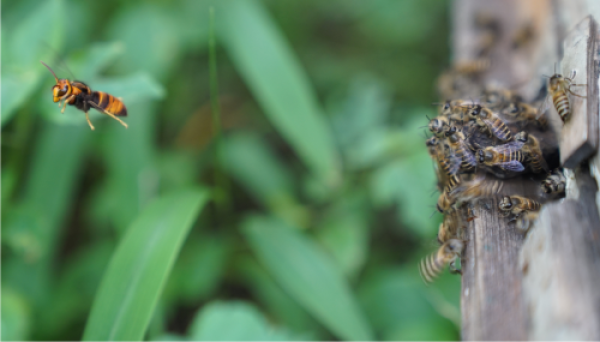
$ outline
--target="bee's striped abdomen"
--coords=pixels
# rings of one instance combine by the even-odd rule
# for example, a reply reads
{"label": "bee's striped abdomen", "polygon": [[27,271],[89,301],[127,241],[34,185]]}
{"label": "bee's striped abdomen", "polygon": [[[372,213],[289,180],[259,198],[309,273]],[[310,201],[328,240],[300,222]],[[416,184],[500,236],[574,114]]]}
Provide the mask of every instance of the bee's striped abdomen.
{"label": "bee's striped abdomen", "polygon": [[506,141],[511,139],[511,133],[509,129],[501,119],[496,119],[493,123],[491,128],[492,132],[497,138],[501,140]]}
{"label": "bee's striped abdomen", "polygon": [[466,172],[474,172],[477,166],[477,162],[475,158],[471,152],[466,148],[466,147],[462,146],[458,149],[457,154],[461,160],[461,169],[465,171]]}
{"label": "bee's striped abdomen", "polygon": [[125,106],[122,101],[111,95],[104,92],[98,91],[93,91],[91,97],[92,95],[92,101],[97,104],[98,107],[116,116],[127,116],[127,110]]}
{"label": "bee's striped abdomen", "polygon": [[525,199],[522,204],[522,206],[524,210],[533,211],[537,211],[539,210],[541,206],[540,203],[534,200],[529,199]]}
{"label": "bee's striped abdomen", "polygon": [[552,95],[553,103],[559,115],[563,122],[569,119],[571,113],[569,99],[564,91],[558,91]]}
{"label": "bee's striped abdomen", "polygon": [[439,262],[437,257],[437,253],[434,253],[421,260],[419,268],[421,276],[426,283],[432,283],[439,275],[443,269],[445,265]]}

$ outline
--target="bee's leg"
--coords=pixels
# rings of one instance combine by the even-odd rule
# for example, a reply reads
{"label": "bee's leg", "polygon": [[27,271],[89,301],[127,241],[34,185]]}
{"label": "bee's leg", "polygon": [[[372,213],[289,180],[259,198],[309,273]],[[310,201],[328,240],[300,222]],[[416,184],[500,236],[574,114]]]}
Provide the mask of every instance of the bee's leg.
{"label": "bee's leg", "polygon": [[91,122],[89,116],[88,112],[86,111],[85,113],[86,119],[91,129],[91,130],[95,130],[95,128]]}
{"label": "bee's leg", "polygon": [[451,261],[449,265],[449,270],[451,274],[461,274],[462,276],[462,271],[461,269],[457,269],[456,266],[455,261]]}
{"label": "bee's leg", "polygon": [[[64,113],[64,112],[66,108],[67,103],[68,103],[73,99],[75,98],[75,95],[72,95],[70,96],[64,100],[63,106],[61,110],[61,114]],[[60,107],[60,102],[59,105]]]}
{"label": "bee's leg", "polygon": [[571,90],[571,86],[585,86],[588,84],[570,84],[567,90],[571,95],[579,97],[585,98],[588,96],[579,95],[575,93]]}
{"label": "bee's leg", "polygon": [[128,128],[128,125],[124,122],[118,118],[113,114],[106,111],[103,111],[103,112],[119,122],[126,128]]}

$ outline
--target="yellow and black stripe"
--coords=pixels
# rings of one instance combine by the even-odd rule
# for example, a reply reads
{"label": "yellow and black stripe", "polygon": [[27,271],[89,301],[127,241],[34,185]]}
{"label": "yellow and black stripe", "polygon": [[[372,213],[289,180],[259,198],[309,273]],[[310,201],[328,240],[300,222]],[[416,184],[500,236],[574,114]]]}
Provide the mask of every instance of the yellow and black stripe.
{"label": "yellow and black stripe", "polygon": [[125,106],[122,101],[111,95],[107,93],[99,91],[93,91],[91,95],[91,101],[97,105],[97,107],[107,112],[116,116],[127,116],[127,110]]}
{"label": "yellow and black stripe", "polygon": [[507,141],[511,139],[511,131],[506,125],[500,118],[495,118],[490,128],[491,131],[494,136],[503,141]]}
{"label": "yellow and black stripe", "polygon": [[563,122],[566,122],[569,118],[571,113],[570,104],[568,97],[564,91],[557,91],[552,93],[552,100],[555,107],[559,115]]}

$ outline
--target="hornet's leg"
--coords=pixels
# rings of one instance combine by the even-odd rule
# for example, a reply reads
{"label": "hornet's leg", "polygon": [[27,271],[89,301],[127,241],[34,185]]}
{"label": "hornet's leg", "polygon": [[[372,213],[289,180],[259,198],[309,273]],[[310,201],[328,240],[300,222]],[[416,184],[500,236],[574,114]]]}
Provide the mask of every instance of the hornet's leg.
{"label": "hornet's leg", "polygon": [[91,129],[91,130],[95,130],[95,128],[91,122],[89,116],[88,112],[87,111],[85,112],[86,118],[86,119]]}
{"label": "hornet's leg", "polygon": [[[72,95],[70,96],[64,100],[64,102],[61,112],[61,114],[64,113],[67,103],[71,101],[71,100],[75,98],[75,95]],[[60,107],[60,102],[59,105]]]}
{"label": "hornet's leg", "polygon": [[118,121],[126,128],[128,128],[128,125],[120,119],[118,118],[113,114],[106,111],[103,112],[108,115],[114,119]]}

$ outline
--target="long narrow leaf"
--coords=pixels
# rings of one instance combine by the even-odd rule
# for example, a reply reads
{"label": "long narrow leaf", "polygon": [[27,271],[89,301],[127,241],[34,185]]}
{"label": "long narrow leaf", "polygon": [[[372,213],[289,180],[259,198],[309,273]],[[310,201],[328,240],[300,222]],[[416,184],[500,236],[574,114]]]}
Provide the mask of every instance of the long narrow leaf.
{"label": "long narrow leaf", "polygon": [[349,287],[341,271],[325,253],[310,240],[306,238],[297,230],[276,219],[260,217],[253,217],[245,222],[244,231],[254,251],[266,267],[285,290],[299,303],[315,316],[333,333],[341,339],[354,340],[372,340],[373,336],[370,328]]}
{"label": "long narrow leaf", "polygon": [[308,167],[319,177],[329,183],[335,182],[338,175],[338,155],[334,147],[333,139],[320,107],[305,75],[289,46],[267,14],[256,1],[228,1],[226,6],[220,7],[221,11],[216,13],[217,22],[221,23],[222,40],[231,58],[268,116],[275,126],[295,150]]}
{"label": "long narrow leaf", "polygon": [[112,258],[95,299],[84,333],[84,340],[141,340],[148,326],[159,296],[176,257],[198,213],[208,199],[207,190],[185,190],[156,200],[150,204],[146,208],[128,229]]}

